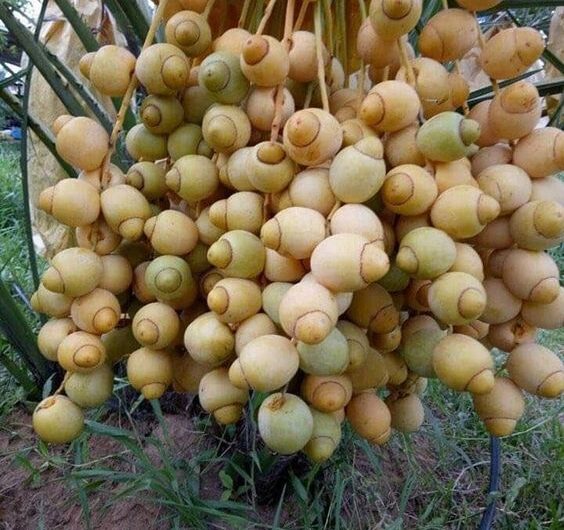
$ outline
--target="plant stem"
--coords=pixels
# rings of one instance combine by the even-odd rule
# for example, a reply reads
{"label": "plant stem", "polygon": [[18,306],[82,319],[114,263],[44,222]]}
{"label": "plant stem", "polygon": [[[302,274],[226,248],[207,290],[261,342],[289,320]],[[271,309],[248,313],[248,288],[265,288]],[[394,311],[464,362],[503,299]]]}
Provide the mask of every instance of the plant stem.
{"label": "plant stem", "polygon": [[245,0],[243,6],[238,23],[237,28],[241,28],[245,27],[245,25],[248,14],[252,0]]}
{"label": "plant stem", "polygon": [[400,54],[400,58],[402,65],[406,72],[406,77],[408,84],[415,88],[416,81],[415,74],[407,52],[407,49],[404,37],[402,36],[398,38],[398,43]]}
{"label": "plant stem", "polygon": [[[474,16],[478,32],[478,42],[481,50],[483,51],[485,44],[485,39],[480,27],[479,22],[477,18],[475,13],[474,12]],[[499,92],[499,86],[497,80],[490,78],[490,82],[491,82],[494,93],[496,96]]]}
{"label": "plant stem", "polygon": [[321,4],[317,2],[314,17],[315,38],[316,42],[316,49],[318,68],[318,77],[323,107],[323,111],[329,112],[329,105],[325,75],[325,69],[323,61],[322,45],[323,47],[322,37]]}
{"label": "plant stem", "polygon": [[263,33],[267,23],[270,18],[271,15],[277,0],[270,0],[265,10],[265,12],[260,22],[256,32],[256,35],[260,35]]}
{"label": "plant stem", "polygon": [[303,0],[298,16],[293,29],[294,32],[299,30],[302,27],[309,5],[312,1],[313,0]]}
{"label": "plant stem", "polygon": [[[204,10],[202,13],[202,17],[207,19],[214,5],[216,0],[208,0],[208,1]],[[156,18],[156,13],[155,16]]]}

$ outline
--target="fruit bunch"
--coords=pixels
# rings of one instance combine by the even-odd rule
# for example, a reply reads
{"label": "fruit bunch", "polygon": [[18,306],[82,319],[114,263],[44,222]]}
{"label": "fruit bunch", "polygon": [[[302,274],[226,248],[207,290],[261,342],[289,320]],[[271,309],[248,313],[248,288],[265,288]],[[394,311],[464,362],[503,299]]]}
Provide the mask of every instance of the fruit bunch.
{"label": "fruit bunch", "polygon": [[[507,28],[484,43],[473,11],[498,4],[491,0],[458,0],[460,8],[444,9],[429,20],[419,35],[420,57],[414,57],[405,38],[421,17],[421,0],[374,0],[358,34],[359,73],[345,72],[324,35],[322,2],[302,2],[299,12],[293,0],[287,1],[284,36],[266,35],[272,1],[254,34],[239,26],[216,36],[207,19],[210,3],[193,0],[160,1],[145,47],[137,58],[124,49],[109,45],[81,59],[81,73],[103,94],[123,97],[125,109],[138,81],[147,94],[139,110],[140,123],[128,131],[125,142],[133,163],[126,174],[109,162],[121,124],[119,119],[111,136],[91,118],[62,116],[53,125],[59,155],[81,171],[79,178],[63,180],[42,192],[38,206],[76,231],[76,245],[55,255],[32,300],[34,308],[52,317],[39,332],[39,350],[67,371],[62,389],[39,404],[32,419],[37,434],[48,442],[69,442],[82,431],[83,409],[100,405],[112,394],[113,366],[124,361],[130,385],[152,400],[169,390],[198,393],[202,408],[223,425],[239,421],[251,396],[262,399],[256,420],[264,444],[281,455],[303,451],[316,462],[327,460],[338,446],[343,420],[370,443],[385,444],[393,430],[415,432],[424,420],[422,397],[428,378],[438,378],[447,388],[472,394],[475,409],[488,431],[499,436],[511,433],[524,410],[523,392],[554,399],[564,391],[564,366],[557,355],[534,342],[538,328],[555,329],[564,323],[564,293],[556,264],[545,251],[564,239],[564,187],[554,174],[564,169],[564,133],[552,127],[537,128],[543,103],[534,85],[522,80],[499,90],[496,81],[525,73],[543,50],[542,36],[532,28]],[[446,70],[445,62],[456,61],[481,41],[483,69],[493,78],[495,97],[467,109],[468,85],[460,74]],[[314,32],[300,29],[309,6],[314,12]],[[495,366],[491,348],[508,353],[502,366]],[[162,17],[166,42],[151,42]]]}

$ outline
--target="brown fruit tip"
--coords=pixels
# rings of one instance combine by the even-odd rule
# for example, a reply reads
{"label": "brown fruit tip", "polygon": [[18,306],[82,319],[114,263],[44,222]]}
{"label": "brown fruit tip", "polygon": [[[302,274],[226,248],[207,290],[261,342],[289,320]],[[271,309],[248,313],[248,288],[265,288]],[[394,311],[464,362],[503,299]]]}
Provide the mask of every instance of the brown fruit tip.
{"label": "brown fruit tip", "polygon": [[176,40],[180,45],[185,46],[190,46],[194,44],[199,40],[200,36],[200,28],[194,21],[190,20],[185,20],[178,24],[175,29],[174,35]]}
{"label": "brown fruit tip", "polygon": [[172,190],[176,192],[180,191],[181,181],[181,177],[180,173],[177,168],[173,168],[165,175],[165,182],[167,186]]}
{"label": "brown fruit tip", "polygon": [[282,146],[278,143],[269,141],[261,144],[257,149],[257,157],[261,162],[266,164],[275,165],[281,162],[286,157],[286,153]]}
{"label": "brown fruit tip", "polygon": [[144,107],[141,114],[141,118],[146,125],[150,127],[155,127],[159,125],[162,121],[162,117],[161,113],[159,109],[156,105],[149,104]]}
{"label": "brown fruit tip", "polygon": [[41,278],[41,282],[46,289],[52,292],[59,293],[63,293],[65,288],[63,279],[57,269],[53,267],[49,267],[45,272]]}
{"label": "brown fruit tip", "polygon": [[297,147],[305,147],[311,144],[317,137],[321,127],[318,117],[313,113],[306,110],[302,110],[294,114],[287,122],[284,129],[287,131],[287,137],[291,144]]}
{"label": "brown fruit tip", "polygon": [[560,370],[551,374],[541,383],[537,389],[537,393],[541,396],[547,398],[556,398],[560,396],[564,391],[564,372]]}
{"label": "brown fruit tip", "polygon": [[474,394],[483,394],[487,393],[491,391],[494,385],[495,381],[494,374],[490,368],[486,368],[473,376],[468,383],[466,387],[466,390]]}
{"label": "brown fruit tip", "polygon": [[328,315],[321,311],[313,311],[303,315],[296,320],[293,332],[293,336],[297,339],[307,344],[317,344],[324,340],[333,328],[333,324]]}
{"label": "brown fruit tip", "polygon": [[416,273],[419,267],[419,264],[417,256],[411,248],[407,246],[400,247],[400,249],[396,257],[396,265],[402,270],[408,274],[412,275]]}
{"label": "brown fruit tip", "polygon": [[140,238],[143,233],[144,224],[144,220],[141,218],[130,218],[120,223],[118,230],[120,235],[125,239],[134,241]]}
{"label": "brown fruit tip", "polygon": [[212,290],[208,295],[207,299],[208,307],[213,311],[218,314],[224,314],[227,310],[229,306],[229,295],[225,288],[220,286],[215,286]]}
{"label": "brown fruit tip", "polygon": [[182,277],[179,271],[170,267],[168,267],[163,269],[157,273],[154,279],[155,286],[161,291],[167,293],[172,293],[178,289],[181,285],[182,281]]}
{"label": "brown fruit tip", "polygon": [[100,364],[103,358],[103,354],[96,345],[89,344],[85,344],[76,351],[73,356],[73,363],[82,368],[92,368]]}
{"label": "brown fruit tip", "polygon": [[137,324],[135,328],[135,333],[144,344],[151,345],[157,342],[159,338],[159,330],[156,324],[152,321],[148,319],[141,319]]}
{"label": "brown fruit tip", "polygon": [[98,310],[94,316],[92,323],[95,330],[100,334],[109,332],[111,330],[115,327],[119,320],[119,315],[110,307],[105,307]]}
{"label": "brown fruit tip", "polygon": [[79,61],[79,69],[81,73],[85,78],[89,79],[90,71],[95,54],[95,52],[90,52],[82,56]]}
{"label": "brown fruit tip", "polygon": [[458,301],[458,310],[461,316],[466,319],[473,320],[479,317],[485,309],[486,303],[486,299],[485,294],[477,289],[471,288],[467,288],[461,295]]}
{"label": "brown fruit tip", "polygon": [[540,201],[535,208],[533,216],[533,222],[535,230],[542,236],[549,239],[558,238],[564,233],[564,207],[555,201]]}
{"label": "brown fruit tip", "polygon": [[484,423],[488,432],[494,436],[500,437],[505,436],[512,434],[514,430],[518,420],[507,418],[491,418],[484,420]]}
{"label": "brown fruit tip", "polygon": [[151,239],[152,236],[156,226],[157,218],[156,216],[150,218],[145,221],[144,228],[144,232],[147,238]]}
{"label": "brown fruit tip", "polygon": [[233,258],[231,245],[225,239],[220,239],[211,245],[208,250],[207,257],[208,261],[213,265],[221,269],[226,268],[231,262]]}
{"label": "brown fruit tip", "polygon": [[245,62],[250,65],[254,65],[258,63],[268,54],[269,46],[268,40],[259,35],[252,35],[245,43],[242,50],[242,56]]}

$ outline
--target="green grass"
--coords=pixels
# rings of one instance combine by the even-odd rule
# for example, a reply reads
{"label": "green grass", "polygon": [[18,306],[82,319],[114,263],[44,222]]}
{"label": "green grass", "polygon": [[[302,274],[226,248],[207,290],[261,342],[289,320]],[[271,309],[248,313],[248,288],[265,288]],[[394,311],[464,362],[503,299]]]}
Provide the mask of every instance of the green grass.
{"label": "green grass", "polygon": [[[148,495],[149,501],[164,507],[162,518],[173,528],[212,528],[357,529],[376,528],[459,529],[476,528],[485,505],[489,468],[489,437],[473,412],[469,395],[455,393],[433,380],[425,394],[426,420],[421,432],[408,436],[396,434],[385,448],[374,448],[345,429],[341,446],[328,466],[311,466],[304,457],[288,458],[273,457],[258,444],[254,422],[221,430],[205,417],[192,416],[199,451],[184,456],[177,446],[167,443],[166,423],[157,404],[152,405],[163,437],[147,432],[147,418],[135,411],[139,404],[118,407],[119,428],[105,425],[105,412],[100,410],[89,413],[88,433],[98,440],[107,438],[119,446],[101,457],[92,455],[86,434],[62,454],[41,444],[21,451],[16,460],[29,472],[30,484],[41,487],[47,470],[57,470],[59,478],[67,483],[75,502],[81,505],[85,521],[92,520],[91,499],[112,488],[103,509],[128,496]],[[502,441],[502,481],[498,499],[497,530],[559,529],[564,526],[562,495],[564,471],[564,437],[561,400],[550,401],[527,397],[527,410],[515,433]],[[0,145],[0,238],[2,277],[29,297],[33,289],[28,268],[17,145]],[[0,418],[24,398],[23,393],[0,365]],[[560,352],[564,343],[564,330],[541,333],[541,342]],[[210,476],[218,489],[215,500],[203,496],[202,483]],[[561,247],[552,253],[563,271],[564,253]],[[0,336],[0,351],[17,358]],[[38,319],[25,309],[34,328]],[[32,463],[34,454],[41,464]]]}

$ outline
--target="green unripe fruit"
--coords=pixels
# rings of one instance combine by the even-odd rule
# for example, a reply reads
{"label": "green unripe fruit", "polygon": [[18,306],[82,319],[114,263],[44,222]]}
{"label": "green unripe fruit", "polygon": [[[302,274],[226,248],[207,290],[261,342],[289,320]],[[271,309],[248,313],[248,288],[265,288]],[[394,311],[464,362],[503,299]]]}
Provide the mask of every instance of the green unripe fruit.
{"label": "green unripe fruit", "polygon": [[445,337],[438,342],[433,351],[433,367],[438,378],[448,387],[458,391],[468,391],[474,394],[481,394],[489,392],[494,386],[494,376],[493,372],[494,362],[488,350],[479,342],[465,335],[453,334]]}
{"label": "green unripe fruit", "polygon": [[423,328],[413,332],[404,335],[400,349],[400,353],[411,371],[421,376],[428,378],[432,378],[436,376],[433,366],[433,350],[440,340],[445,337],[446,333],[437,326],[434,328]]}
{"label": "green unripe fruit", "polygon": [[179,211],[173,210],[166,210],[153,217],[149,218],[145,223],[144,228],[144,232],[154,250],[160,254],[167,254],[181,256],[185,255],[192,251],[198,242],[198,233],[197,226],[191,218]]}
{"label": "green unripe fruit", "polygon": [[199,67],[198,76],[198,82],[201,87],[205,89],[219,102],[225,104],[238,104],[244,99],[248,92],[249,88],[249,82],[241,70],[239,59],[236,55],[228,52],[215,52],[206,57]]}
{"label": "green unripe fruit", "polygon": [[308,281],[294,285],[289,289],[280,302],[279,311],[280,324],[288,336],[309,344],[318,344],[326,338],[337,323],[338,315],[338,309],[335,297],[328,289],[315,282]]}
{"label": "green unripe fruit", "polygon": [[195,86],[191,86],[186,89],[182,98],[182,102],[184,110],[184,118],[186,122],[199,125],[202,124],[203,119],[207,111],[215,102],[211,94],[205,89],[197,85]]}
{"label": "green unripe fruit", "polygon": [[127,360],[127,376],[132,387],[143,394],[146,399],[157,399],[161,397],[172,382],[173,375],[172,366],[172,359],[170,353],[164,350],[154,350],[146,347],[142,347],[131,353]]}
{"label": "green unripe fruit", "polygon": [[147,90],[150,94],[167,95],[172,95],[181,89],[185,87],[189,76],[189,64],[187,58],[181,50],[172,44],[161,43],[157,43],[149,46],[142,51],[137,60],[135,69],[135,73],[139,81]]}
{"label": "green unripe fruit", "polygon": [[329,237],[320,242],[315,248],[311,256],[310,263],[311,269],[316,281],[335,292],[349,292],[361,289],[383,277],[389,269],[389,258],[377,241],[371,242],[362,236],[354,234],[338,234]]}
{"label": "green unripe fruit", "polygon": [[286,282],[273,282],[265,287],[262,293],[262,304],[265,312],[272,320],[275,324],[280,325],[280,321],[279,308],[281,300],[293,285],[292,283]]}
{"label": "green unripe fruit", "polygon": [[484,423],[488,432],[494,436],[500,437],[509,435],[513,432],[518,421],[524,413],[525,407],[525,403],[522,392],[516,384],[508,378],[504,377],[496,377],[494,385],[491,391],[487,393],[479,395],[473,395],[473,402],[475,411]]}
{"label": "green unripe fruit", "polygon": [[263,335],[252,340],[244,346],[240,353],[239,360],[242,373],[247,384],[254,389],[263,392],[270,392],[280,388],[287,384],[297,372],[300,362],[297,349],[287,338],[276,335]]}
{"label": "green unripe fruit", "polygon": [[480,281],[468,274],[460,272],[447,272],[432,282],[428,295],[429,307],[436,317],[445,324],[456,325],[466,324],[480,317],[486,307],[486,292]]}
{"label": "green unripe fruit", "polygon": [[238,323],[252,316],[260,311],[262,303],[261,291],[259,286],[254,281],[238,278],[225,278],[216,283],[207,296],[207,303],[209,307],[217,316],[220,321],[228,323]]}
{"label": "green unripe fruit", "polygon": [[178,127],[168,136],[167,145],[168,154],[175,161],[187,155],[201,155],[210,158],[213,153],[211,149],[203,139],[203,134],[200,126],[192,123],[186,123]]}
{"label": "green unripe fruit", "polygon": [[275,393],[266,398],[260,406],[258,414],[258,424],[259,432],[266,445],[273,451],[285,455],[294,453],[302,449],[311,438],[313,431],[313,416],[308,406],[298,397],[292,394],[284,393]]}
{"label": "green unripe fruit", "polygon": [[183,109],[181,104],[175,96],[167,96],[149,95],[143,101],[140,111],[140,116],[146,128],[153,134],[168,134],[175,130],[183,121]]}
{"label": "green unripe fruit", "polygon": [[455,262],[456,254],[456,246],[452,239],[443,231],[430,227],[422,227],[411,231],[402,239],[396,259],[396,265],[407,274],[418,279],[432,279],[437,277],[449,270]]}
{"label": "green unripe fruit", "polygon": [[353,145],[344,148],[334,157],[329,170],[329,177],[332,190],[336,197],[343,202],[356,203],[365,202],[374,196],[380,189],[384,181],[386,168],[383,158],[384,151],[382,143],[375,135],[361,140]]}
{"label": "green unripe fruit", "polygon": [[82,331],[77,331],[67,336],[60,344],[57,353],[57,359],[62,368],[67,371],[72,372],[86,373],[91,372],[105,362],[106,358],[105,348],[99,337]]}
{"label": "green unripe fruit", "polygon": [[78,330],[78,328],[70,318],[51,319],[43,325],[40,330],[37,337],[37,342],[38,348],[44,357],[49,360],[56,362],[57,360],[57,349],[65,337]]}
{"label": "green unripe fruit", "polygon": [[333,329],[326,338],[319,343],[311,345],[299,341],[297,345],[297,350],[299,354],[299,362],[301,370],[308,374],[321,376],[336,375],[342,374],[349,364],[348,340],[338,329]]}
{"label": "green unripe fruit", "polygon": [[180,321],[175,311],[167,305],[159,302],[155,302],[144,306],[138,310],[133,319],[132,326],[133,335],[140,344],[158,350],[165,348],[172,344],[180,330]]}
{"label": "green unripe fruit", "polygon": [[203,376],[200,382],[198,394],[201,406],[207,412],[213,414],[217,422],[221,424],[229,424],[236,423],[240,418],[242,414],[242,409],[249,399],[248,391],[237,388],[229,381],[228,372],[226,368],[217,368]]}
{"label": "green unripe fruit", "polygon": [[80,373],[70,373],[64,385],[64,389],[67,396],[75,403],[82,408],[92,408],[99,407],[111,397],[113,388],[113,371],[108,364],[103,364],[92,372],[84,374]]}
{"label": "green unripe fruit", "polygon": [[216,166],[211,160],[204,156],[192,154],[193,155],[186,155],[177,160],[171,169],[166,175],[166,185],[187,202],[192,203],[208,198],[215,193],[219,185],[218,171]]}
{"label": "green unripe fruit", "polygon": [[153,133],[143,124],[137,124],[130,129],[126,136],[126,149],[130,156],[135,160],[141,160],[156,161],[167,157],[167,137],[164,135]]}
{"label": "green unripe fruit", "polygon": [[189,354],[196,362],[210,366],[218,366],[222,364],[229,358],[233,351],[235,343],[235,339],[231,330],[227,325],[221,322],[213,312],[208,312],[198,317],[187,326],[184,336],[184,344]]}
{"label": "green unripe fruit", "polygon": [[564,391],[564,366],[559,357],[546,347],[532,343],[520,345],[513,350],[508,357],[506,365],[510,378],[522,389],[532,394],[547,398],[558,398]]}
{"label": "green unripe fruit", "polygon": [[389,375],[387,369],[383,356],[376,350],[369,348],[369,351],[363,364],[353,369],[349,369],[346,374],[350,378],[354,393],[358,393],[368,389],[379,388],[384,388],[389,379]]}
{"label": "green unripe fruit", "polygon": [[395,399],[387,398],[385,402],[389,409],[391,416],[391,427],[401,432],[408,433],[418,431],[424,420],[424,410],[421,400],[417,394],[413,393],[406,396]]}
{"label": "green unripe fruit", "polygon": [[398,267],[395,263],[391,263],[388,271],[383,277],[378,280],[378,283],[383,287],[390,293],[400,292],[404,290],[409,283],[409,278],[408,274]]}
{"label": "green unripe fruit", "polygon": [[335,419],[333,415],[320,412],[314,409],[310,409],[313,419],[313,431],[310,439],[303,449],[304,453],[314,462],[319,463],[323,462],[329,459],[336,449],[340,442],[341,436],[341,427],[339,422]]}
{"label": "green unripe fruit", "polygon": [[50,291],[72,297],[81,296],[90,292],[99,285],[103,274],[103,263],[100,257],[90,250],[77,247],[72,247],[59,252],[51,261],[51,265],[43,275],[41,279],[42,285]]}
{"label": "green unripe fruit", "polygon": [[417,132],[416,141],[419,149],[427,159],[440,162],[448,162],[456,160],[466,156],[469,146],[475,142],[480,134],[480,128],[478,123],[454,112],[444,112],[435,116],[423,124]]}
{"label": "green unripe fruit", "polygon": [[301,386],[301,394],[306,401],[316,409],[322,412],[332,412],[343,409],[351,399],[352,395],[352,384],[349,378],[345,375],[320,376],[314,375],[307,375],[304,379]]}
{"label": "green unripe fruit", "polygon": [[251,233],[241,230],[234,230],[224,234],[214,243],[210,247],[207,255],[208,261],[222,271],[226,276],[246,279],[255,278],[263,271],[266,257],[265,249],[260,239]]}
{"label": "green unripe fruit", "polygon": [[158,299],[166,302],[176,300],[190,294],[195,288],[195,284],[189,267],[185,260],[176,256],[164,255],[156,258],[149,264],[145,272],[145,281],[150,292]]}
{"label": "green unripe fruit", "polygon": [[47,398],[40,402],[35,409],[33,414],[32,421],[33,428],[37,435],[46,443],[61,444],[69,443],[80,435],[84,427],[84,416],[82,410],[68,398],[62,395],[55,395]]}
{"label": "green unripe fruit", "polygon": [[357,434],[364,438],[373,444],[381,445],[387,442],[391,434],[391,417],[389,409],[386,405],[377,395],[370,391],[366,391],[354,396],[346,407],[346,417]]}

